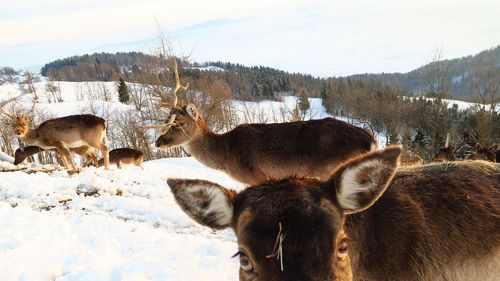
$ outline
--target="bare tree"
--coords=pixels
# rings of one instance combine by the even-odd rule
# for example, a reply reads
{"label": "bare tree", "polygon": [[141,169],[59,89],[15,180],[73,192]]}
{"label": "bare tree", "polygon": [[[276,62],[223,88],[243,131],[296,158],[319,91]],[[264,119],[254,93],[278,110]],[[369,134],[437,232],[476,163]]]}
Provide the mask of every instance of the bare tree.
{"label": "bare tree", "polygon": [[450,89],[451,84],[448,78],[449,70],[449,63],[443,59],[443,49],[436,47],[432,52],[430,60],[427,62],[427,66],[423,68],[422,77],[427,85],[427,93],[440,99],[445,99]]}

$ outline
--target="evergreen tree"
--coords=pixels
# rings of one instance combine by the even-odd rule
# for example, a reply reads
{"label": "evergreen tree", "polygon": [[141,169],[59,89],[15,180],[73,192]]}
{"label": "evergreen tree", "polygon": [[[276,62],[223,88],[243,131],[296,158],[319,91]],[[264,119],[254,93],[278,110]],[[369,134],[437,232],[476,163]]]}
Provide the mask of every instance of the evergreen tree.
{"label": "evergreen tree", "polygon": [[123,78],[121,76],[118,83],[118,87],[119,101],[123,103],[128,103],[130,98],[129,96],[128,89],[128,88]]}

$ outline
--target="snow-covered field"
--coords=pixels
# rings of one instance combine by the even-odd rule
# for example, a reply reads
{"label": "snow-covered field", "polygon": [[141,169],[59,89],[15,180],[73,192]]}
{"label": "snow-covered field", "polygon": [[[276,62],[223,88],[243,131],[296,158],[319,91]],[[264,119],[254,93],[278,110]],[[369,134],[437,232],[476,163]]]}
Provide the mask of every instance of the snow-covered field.
{"label": "snow-covered field", "polygon": [[220,172],[208,169],[191,158],[152,160],[144,163],[144,171],[134,165],[118,171],[115,166],[110,170],[86,168],[80,173],[70,176],[64,171],[57,171],[49,174],[41,172],[28,174],[23,171],[0,173],[0,280],[237,280],[238,261],[230,258],[237,250],[234,236],[229,230],[214,232],[195,223],[182,212],[175,202],[165,180],[169,177],[201,178],[213,181],[238,189],[243,186]]}

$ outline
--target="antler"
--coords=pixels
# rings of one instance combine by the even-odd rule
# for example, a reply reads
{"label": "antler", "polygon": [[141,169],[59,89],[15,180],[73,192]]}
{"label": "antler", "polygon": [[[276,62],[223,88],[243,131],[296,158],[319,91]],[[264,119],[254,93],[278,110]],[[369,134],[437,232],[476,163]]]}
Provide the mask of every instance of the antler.
{"label": "antler", "polygon": [[146,125],[140,127],[146,129],[151,128],[161,128],[162,134],[166,133],[174,124],[176,116],[176,114],[172,114],[169,120],[166,124],[162,124]]}
{"label": "antler", "polygon": [[174,59],[174,70],[176,83],[175,88],[173,92],[174,96],[174,100],[173,107],[175,107],[177,106],[178,98],[176,94],[179,89],[181,88],[185,90],[189,87],[189,83],[186,84],[186,86],[182,86],[180,83],[179,75],[178,70],[177,61],[178,60]]}
{"label": "antler", "polygon": [[24,93],[16,97],[11,98],[4,101],[0,102],[0,114],[1,114],[8,117],[8,118],[12,118],[15,116],[13,115],[8,113],[2,109],[2,107],[9,103],[13,101],[15,101],[24,95],[25,95],[28,93]]}

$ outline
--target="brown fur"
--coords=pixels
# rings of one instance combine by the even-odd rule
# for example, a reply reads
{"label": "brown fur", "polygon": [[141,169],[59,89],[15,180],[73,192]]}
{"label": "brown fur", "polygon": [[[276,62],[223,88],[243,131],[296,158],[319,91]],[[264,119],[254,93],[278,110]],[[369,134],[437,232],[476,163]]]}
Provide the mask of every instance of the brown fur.
{"label": "brown fur", "polygon": [[498,145],[493,145],[490,147],[484,147],[480,144],[476,144],[476,152],[472,153],[469,157],[469,159],[474,160],[483,160],[493,162],[498,162],[496,158],[496,150],[497,152]]}
{"label": "brown fur", "polygon": [[189,153],[199,161],[209,167],[223,171],[239,181],[251,184],[256,184],[272,179],[281,179],[294,176],[301,177],[319,177],[325,180],[329,175],[330,171],[343,162],[352,157],[369,151],[377,145],[374,138],[365,130],[333,118],[327,118],[319,120],[269,124],[248,124],[240,125],[225,134],[216,134],[207,127],[198,113],[188,113],[189,109],[185,106],[181,108],[174,108],[170,114],[176,114],[175,125],[156,140],[156,147],[165,148],[182,145]]}
{"label": "brown fur", "polygon": [[452,144],[451,146],[438,148],[440,149],[434,159],[440,162],[450,161],[454,161],[456,160],[455,153],[455,148]]}
{"label": "brown fur", "polygon": [[423,159],[418,155],[409,151],[404,151],[401,156],[400,161],[400,165],[402,166],[419,165],[423,164]]}
{"label": "brown fur", "polygon": [[[134,164],[135,166],[142,167],[142,163],[144,159],[143,152],[135,149],[129,148],[119,148],[109,151],[109,160],[110,164],[116,164],[120,170],[123,164]],[[101,159],[98,161],[99,165],[103,165],[104,159]]]}
{"label": "brown fur", "polygon": [[[27,158],[31,156],[40,152],[45,151],[45,150],[37,146],[28,146],[23,149],[17,149],[15,152],[15,158],[14,165],[17,165],[23,162]],[[81,146],[83,147],[69,148],[71,153],[75,153],[86,158],[86,160],[82,167],[85,167],[91,160],[97,167],[98,163],[97,158],[93,149],[88,146]],[[49,149],[49,151],[56,151],[56,149]]]}
{"label": "brown fur", "polygon": [[70,149],[84,146],[88,146],[100,150],[104,157],[106,170],[109,165],[108,147],[103,143],[106,133],[105,120],[93,115],[86,114],[82,115],[74,115],[47,120],[34,129],[29,129],[26,116],[13,117],[11,121],[12,131],[27,144],[37,146],[45,150],[52,149],[56,149],[67,169],[76,170],[71,157]]}
{"label": "brown fur", "polygon": [[[254,186],[235,195],[227,196],[218,185],[196,180],[168,180],[175,198],[188,215],[205,225],[206,209],[219,216],[211,216],[211,223],[223,228],[216,220],[231,214],[233,222],[225,226],[232,227],[237,237],[240,258],[253,265],[251,271],[240,269],[240,281],[312,281],[351,280],[349,265],[352,269],[353,281],[467,281],[472,280],[495,281],[500,274],[500,164],[481,161],[466,161],[408,166],[396,170],[398,154],[397,149],[391,148],[384,151],[368,154],[343,165],[326,181],[311,179],[291,179]],[[356,210],[345,210],[344,190],[351,185],[371,186],[365,192],[361,189],[352,197],[358,205]],[[281,272],[279,260],[266,258],[274,249],[280,223],[285,234],[282,246],[284,268]],[[341,258],[337,251],[344,232],[349,240],[348,257]],[[199,202],[187,193],[193,188],[216,199]],[[221,204],[225,199],[228,205]]]}

